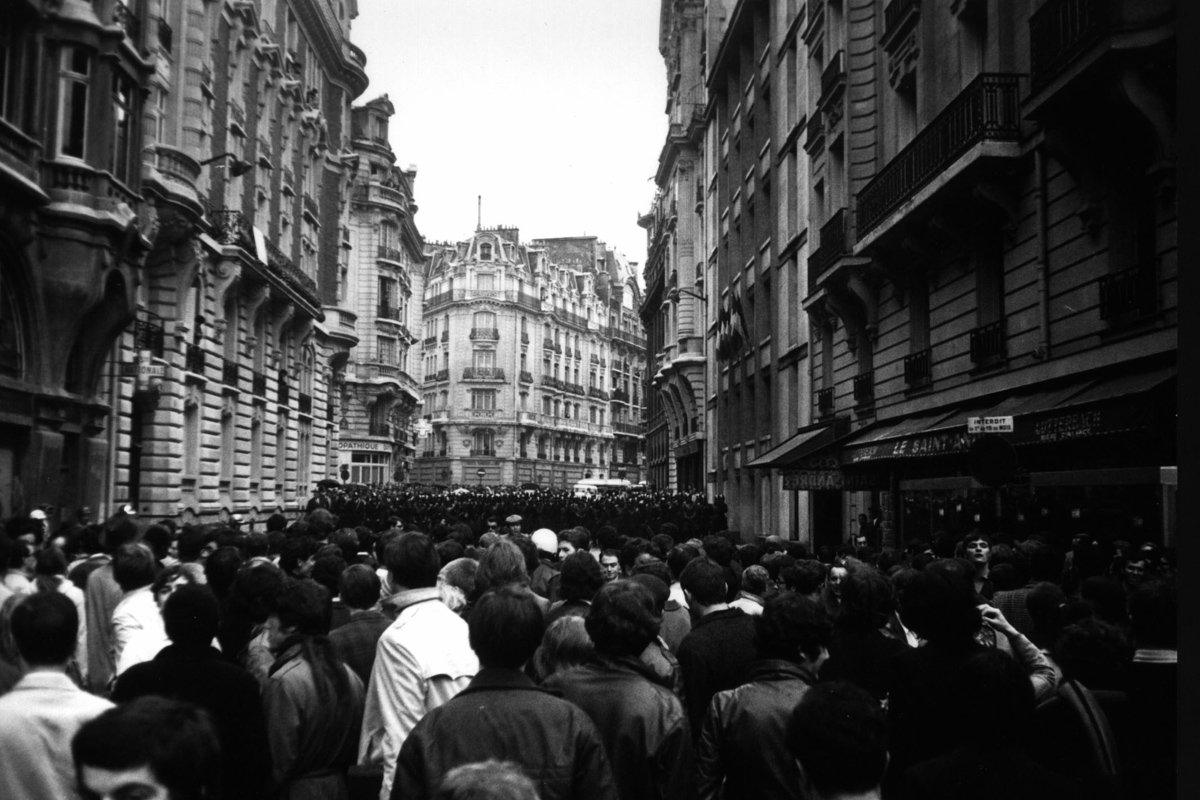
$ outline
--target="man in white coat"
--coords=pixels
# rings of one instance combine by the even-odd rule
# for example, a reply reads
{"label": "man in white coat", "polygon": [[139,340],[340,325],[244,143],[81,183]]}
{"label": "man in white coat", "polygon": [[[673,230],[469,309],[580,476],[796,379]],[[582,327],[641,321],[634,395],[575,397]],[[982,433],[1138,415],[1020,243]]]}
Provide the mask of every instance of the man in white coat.
{"label": "man in white coat", "polygon": [[478,659],[470,646],[467,623],[442,602],[436,583],[441,561],[431,539],[423,533],[409,531],[387,546],[383,557],[395,593],[384,603],[396,616],[395,622],[381,635],[367,691],[358,761],[364,766],[381,765],[383,772],[381,800],[389,799],[400,747],[424,714],[448,701],[466,687],[479,669]]}

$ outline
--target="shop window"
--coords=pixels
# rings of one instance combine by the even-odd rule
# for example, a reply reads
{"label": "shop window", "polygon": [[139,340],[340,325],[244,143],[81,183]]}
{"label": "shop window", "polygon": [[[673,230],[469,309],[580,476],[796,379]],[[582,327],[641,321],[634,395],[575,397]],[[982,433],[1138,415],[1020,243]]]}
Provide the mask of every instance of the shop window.
{"label": "shop window", "polygon": [[353,452],[351,456],[350,471],[350,482],[368,485],[382,484],[387,482],[390,471],[390,454],[376,453]]}

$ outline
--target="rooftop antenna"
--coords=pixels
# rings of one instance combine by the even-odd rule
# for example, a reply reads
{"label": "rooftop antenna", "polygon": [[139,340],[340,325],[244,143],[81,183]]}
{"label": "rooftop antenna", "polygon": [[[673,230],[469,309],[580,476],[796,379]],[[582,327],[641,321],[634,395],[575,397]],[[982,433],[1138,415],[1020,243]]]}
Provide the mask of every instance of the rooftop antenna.
{"label": "rooftop antenna", "polygon": [[481,208],[482,200],[481,195],[477,195],[477,232],[481,230]]}

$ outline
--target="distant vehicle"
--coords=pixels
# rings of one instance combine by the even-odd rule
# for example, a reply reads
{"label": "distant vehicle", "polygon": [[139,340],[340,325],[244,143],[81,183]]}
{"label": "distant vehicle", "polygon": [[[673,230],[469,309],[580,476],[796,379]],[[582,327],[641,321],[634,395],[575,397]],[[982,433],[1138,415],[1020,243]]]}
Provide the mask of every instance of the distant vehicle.
{"label": "distant vehicle", "polygon": [[578,498],[584,498],[611,492],[627,490],[633,487],[630,481],[622,479],[610,479],[588,478],[577,482],[573,488],[573,495]]}

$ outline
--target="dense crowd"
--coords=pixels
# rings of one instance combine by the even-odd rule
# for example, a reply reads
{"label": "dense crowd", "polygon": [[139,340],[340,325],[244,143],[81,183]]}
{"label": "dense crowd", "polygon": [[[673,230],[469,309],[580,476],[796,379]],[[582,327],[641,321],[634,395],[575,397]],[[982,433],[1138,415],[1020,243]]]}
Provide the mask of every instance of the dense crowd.
{"label": "dense crowd", "polygon": [[978,531],[881,549],[868,519],[850,542],[816,551],[772,537],[745,544],[727,529],[723,504],[685,493],[631,492],[579,499],[557,489],[445,490],[330,486],[318,492],[300,519],[182,526],[141,520],[129,508],[98,524],[85,511],[53,532],[40,511],[6,521],[0,543],[0,795],[4,798],[500,798],[820,798],[1173,798],[1175,790],[1176,593],[1171,552],[1082,534],[1065,541],[1050,530],[1020,542]]}

